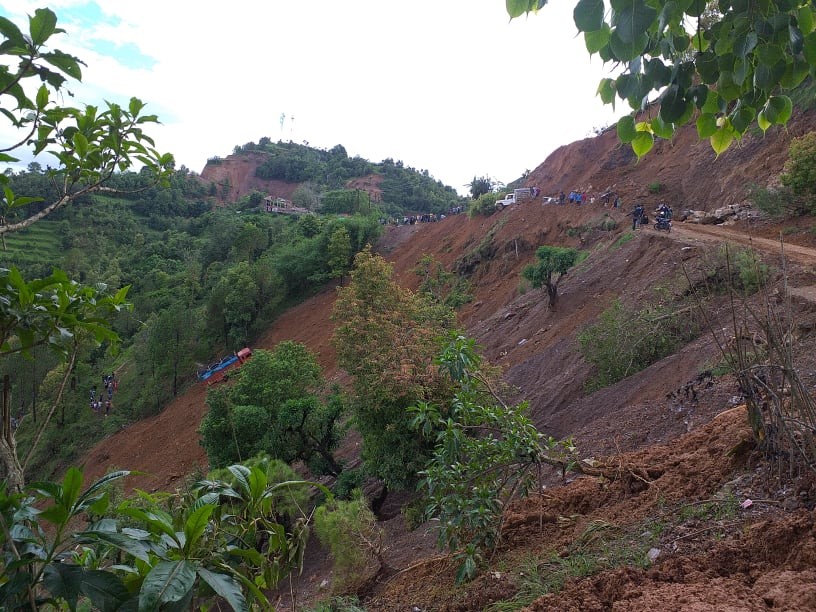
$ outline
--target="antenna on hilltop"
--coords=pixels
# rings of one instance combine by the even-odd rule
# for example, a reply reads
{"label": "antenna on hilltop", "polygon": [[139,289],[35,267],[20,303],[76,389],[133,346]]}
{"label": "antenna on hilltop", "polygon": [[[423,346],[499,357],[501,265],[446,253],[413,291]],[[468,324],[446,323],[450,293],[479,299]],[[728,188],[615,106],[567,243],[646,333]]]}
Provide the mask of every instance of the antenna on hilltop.
{"label": "antenna on hilltop", "polygon": [[281,135],[283,132],[286,115],[282,112],[279,119],[280,125]]}

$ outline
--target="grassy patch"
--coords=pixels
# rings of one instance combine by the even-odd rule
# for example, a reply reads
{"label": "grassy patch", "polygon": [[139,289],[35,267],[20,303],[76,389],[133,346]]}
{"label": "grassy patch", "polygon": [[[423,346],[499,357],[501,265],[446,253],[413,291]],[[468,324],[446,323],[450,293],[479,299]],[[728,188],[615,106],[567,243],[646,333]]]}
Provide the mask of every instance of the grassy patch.
{"label": "grassy patch", "polygon": [[512,599],[496,602],[486,609],[490,612],[508,612],[522,609],[544,595],[560,591],[569,579],[591,576],[604,571],[626,566],[644,569],[650,566],[648,555],[649,549],[661,547],[661,538],[677,527],[695,522],[718,521],[729,521],[739,514],[739,501],[732,493],[723,498],[687,503],[674,508],[658,507],[658,516],[638,522],[625,528],[600,520],[591,521],[585,530],[572,544],[565,553],[552,551],[545,556],[531,556],[523,559],[514,569],[503,568],[517,576],[517,592]]}
{"label": "grassy patch", "polygon": [[626,243],[632,240],[635,236],[635,232],[631,231],[628,231],[624,233],[612,244],[611,249],[615,249],[619,248]]}
{"label": "grassy patch", "polygon": [[523,560],[516,570],[518,578],[518,591],[512,599],[495,603],[486,609],[490,612],[506,612],[523,608],[544,595],[560,591],[569,579],[590,576],[605,570],[623,566],[645,567],[649,565],[647,551],[656,545],[662,529],[656,529],[652,523],[641,523],[625,530],[604,521],[597,520],[591,522],[583,533],[573,544],[566,555],[553,552],[546,558],[530,557]]}

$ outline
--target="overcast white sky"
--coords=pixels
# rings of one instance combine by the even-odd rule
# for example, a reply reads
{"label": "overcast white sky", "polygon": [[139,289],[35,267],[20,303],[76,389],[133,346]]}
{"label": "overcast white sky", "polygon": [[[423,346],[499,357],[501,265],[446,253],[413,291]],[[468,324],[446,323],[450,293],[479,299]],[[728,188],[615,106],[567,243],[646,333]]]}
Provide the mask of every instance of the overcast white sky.
{"label": "overcast white sky", "polygon": [[627,109],[620,100],[615,113],[594,94],[599,80],[610,73],[597,56],[591,60],[571,18],[575,0],[554,0],[537,14],[509,21],[503,0],[309,0],[197,0],[142,0],[54,1],[0,0],[0,13],[19,25],[40,6],[54,10],[65,33],[56,37],[51,44],[84,60],[83,85],[71,87],[80,103],[98,103],[103,99],[125,104],[133,94],[148,103],[147,111],[158,115],[163,125],[152,130],[158,150],[173,152],[179,165],[200,173],[209,157],[229,155],[235,146],[268,137],[327,149],[341,143],[349,153],[377,162],[389,157],[421,170],[464,193],[474,176],[488,176],[507,183],[538,166],[557,147],[588,136],[594,127],[608,125]]}

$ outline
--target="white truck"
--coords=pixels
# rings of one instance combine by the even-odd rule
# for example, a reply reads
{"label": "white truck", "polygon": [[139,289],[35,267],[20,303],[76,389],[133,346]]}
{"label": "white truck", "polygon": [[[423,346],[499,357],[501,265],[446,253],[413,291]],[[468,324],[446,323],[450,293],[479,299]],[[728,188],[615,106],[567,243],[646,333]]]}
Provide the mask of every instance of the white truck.
{"label": "white truck", "polygon": [[509,193],[502,199],[496,201],[496,208],[500,209],[533,197],[532,188],[522,188],[518,189],[514,189],[513,192]]}

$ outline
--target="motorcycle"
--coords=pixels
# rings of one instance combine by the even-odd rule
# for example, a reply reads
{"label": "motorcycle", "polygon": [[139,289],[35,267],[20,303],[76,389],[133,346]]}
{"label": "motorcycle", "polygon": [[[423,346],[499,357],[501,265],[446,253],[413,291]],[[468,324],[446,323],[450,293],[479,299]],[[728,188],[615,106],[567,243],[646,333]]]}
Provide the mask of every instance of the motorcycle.
{"label": "motorcycle", "polygon": [[655,229],[659,231],[664,231],[671,232],[671,217],[662,217],[658,216],[654,225]]}

